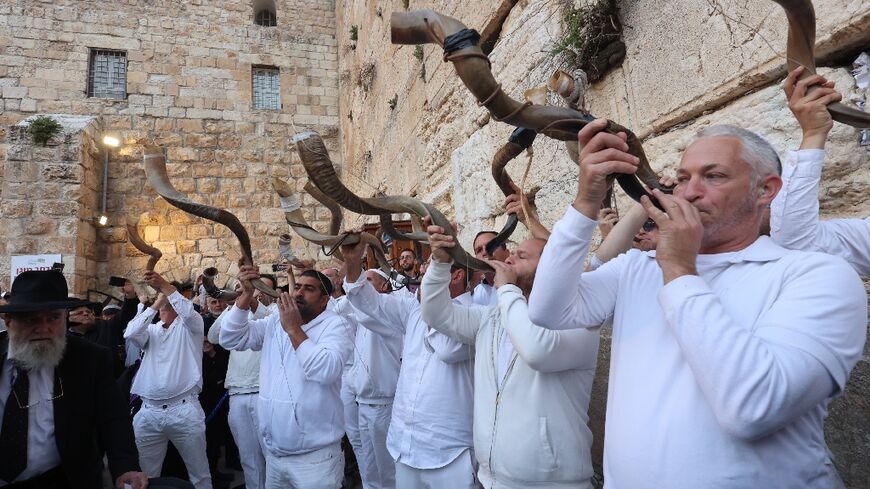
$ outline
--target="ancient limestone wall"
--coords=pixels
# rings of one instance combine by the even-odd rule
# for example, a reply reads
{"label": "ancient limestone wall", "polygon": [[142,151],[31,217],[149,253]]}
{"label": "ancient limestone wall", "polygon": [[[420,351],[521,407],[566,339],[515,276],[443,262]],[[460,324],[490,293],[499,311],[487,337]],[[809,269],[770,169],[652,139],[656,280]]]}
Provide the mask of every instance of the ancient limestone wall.
{"label": "ancient limestone wall", "polygon": [[10,132],[6,161],[2,163],[4,177],[0,186],[0,228],[3,232],[5,246],[0,249],[0,263],[4,263],[3,272],[8,276],[10,255],[41,254],[63,254],[64,271],[71,293],[82,295],[96,286],[97,237],[93,223],[95,206],[98,205],[102,158],[96,140],[101,130],[94,117],[54,115],[55,120],[61,123],[63,129],[44,146],[33,143],[28,124],[33,118],[26,119],[13,126]]}
{"label": "ancient limestone wall", "polygon": [[[116,135],[123,142],[120,148],[111,150],[108,205],[110,226],[99,230],[96,255],[98,283],[103,286],[109,275],[137,274],[147,259],[126,244],[125,213],[142,214],[139,231],[165,253],[157,271],[169,272],[171,278],[188,279],[188,270],[214,265],[226,273],[238,257],[236,240],[223,228],[169,208],[146,183],[142,166],[142,146],[151,143],[167,148],[169,174],[177,188],[202,202],[226,207],[247,225],[253,244],[255,261],[266,267],[277,259],[277,235],[288,230],[269,182],[270,175],[288,179],[296,186],[304,174],[287,141],[298,130],[313,128],[324,134],[327,144],[336,149],[338,110],[334,0],[277,0],[278,27],[254,26],[252,2],[248,0],[104,2],[85,0],[32,1],[14,0],[0,6],[0,157],[14,144],[6,128],[35,113],[62,113],[98,117],[101,133]],[[118,101],[86,97],[89,48],[124,50],[127,54],[127,99]],[[282,110],[253,110],[251,68],[256,64],[279,67]],[[326,214],[307,198],[303,200],[311,224],[325,224]],[[23,238],[6,242],[3,256],[27,253]],[[8,286],[8,269],[0,267],[0,283]],[[81,209],[89,215],[97,209],[89,204]],[[17,178],[6,171],[2,178]],[[314,254],[313,248],[301,253]]]}
{"label": "ancient limestone wall", "polygon": [[[342,143],[345,162],[344,181],[363,196],[377,192],[414,194],[431,201],[460,223],[460,240],[465,247],[477,231],[502,227],[501,195],[488,172],[492,155],[507,140],[512,127],[492,121],[459,81],[437,46],[424,46],[422,62],[414,56],[414,47],[389,44],[389,12],[403,7],[400,1],[374,4],[358,0],[337,5]],[[681,152],[697,129],[719,122],[741,125],[765,135],[780,152],[796,147],[801,135],[778,86],[784,76],[785,16],[776,3],[739,0],[640,0],[620,2],[627,53],[625,62],[588,90],[587,105],[593,114],[620,122],[645,139],[644,147],[655,170],[674,170]],[[495,77],[514,98],[520,99],[524,89],[540,86],[560,64],[548,51],[564,33],[563,13],[572,2],[524,0],[469,2],[441,0],[409,2],[411,8],[430,7],[459,19],[479,31],[501,32],[490,56]],[[833,403],[825,432],[836,463],[849,488],[870,486],[870,470],[865,462],[870,454],[867,399],[870,394],[870,362],[865,359],[858,364],[844,396]],[[820,62],[837,67],[820,69],[853,99],[864,100],[868,94],[858,92],[846,67],[860,51],[870,49],[870,9],[865,1],[819,0],[815,2],[818,19],[817,54]],[[870,155],[858,143],[858,132],[839,124],[832,133],[821,198],[824,217],[870,216]],[[541,186],[537,200],[543,224],[550,226],[561,216],[576,191],[577,170],[560,143],[539,138],[535,143],[528,186]],[[596,439],[594,460],[599,471],[610,335],[604,332],[591,416]],[[507,167],[517,180],[530,160],[523,154]],[[617,199],[619,210],[625,212],[632,203],[620,193]],[[358,41],[349,40],[349,29],[358,25]],[[561,103],[551,94],[549,104]]]}

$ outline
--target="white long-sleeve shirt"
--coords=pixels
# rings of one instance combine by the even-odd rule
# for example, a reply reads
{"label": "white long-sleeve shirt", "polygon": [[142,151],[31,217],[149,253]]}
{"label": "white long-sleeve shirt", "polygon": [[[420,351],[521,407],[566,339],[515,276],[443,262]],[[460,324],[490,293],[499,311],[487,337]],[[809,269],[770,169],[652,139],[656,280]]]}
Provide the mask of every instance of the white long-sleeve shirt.
{"label": "white long-sleeve shirt", "polygon": [[178,316],[166,329],[161,321],[151,325],[152,318],[159,312],[151,306],[145,309],[130,321],[124,333],[124,337],[132,345],[144,351],[142,362],[131,386],[131,392],[147,400],[156,401],[169,400],[186,394],[198,394],[202,388],[202,350],[204,334],[203,318],[194,310],[192,302],[176,291],[168,296],[168,300]]}
{"label": "white long-sleeve shirt", "polygon": [[[553,489],[590,489],[593,472],[591,460],[592,433],[588,427],[588,407],[596,367],[599,336],[597,331],[585,329],[555,331],[536,326],[529,321],[526,301],[520,289],[511,284],[497,288],[497,305],[485,307],[456,305],[449,298],[450,264],[432,263],[422,281],[422,318],[432,327],[459,341],[475,346],[474,433],[475,454],[480,463],[479,479],[487,488],[522,489],[530,487],[547,487]],[[505,339],[511,347],[507,368],[503,373],[499,360]]]}
{"label": "white long-sleeve shirt", "polygon": [[863,218],[819,220],[819,187],[825,152],[819,148],[788,152],[784,161],[782,174],[783,186],[771,205],[771,237],[778,244],[789,249],[812,251],[818,251],[842,257],[861,275],[870,276],[870,217]]}
{"label": "white long-sleeve shirt", "polygon": [[435,330],[430,330],[422,320],[420,306],[414,298],[405,294],[379,294],[362,274],[354,284],[345,280],[344,286],[348,299],[354,307],[370,317],[379,319],[377,323],[361,322],[374,333],[385,335],[404,335],[402,361],[387,440],[387,448],[395,461],[417,469],[431,469],[446,466],[472,445],[472,361],[473,355],[471,347],[458,342]]}
{"label": "white long-sleeve shirt", "polygon": [[[224,384],[230,395],[255,393],[259,391],[260,361],[261,355],[259,351],[248,350],[242,351],[230,350],[227,371]],[[208,341],[213,344],[219,344],[221,325],[230,308],[226,308],[212,325],[207,334]],[[260,303],[255,311],[249,311],[249,320],[262,319],[273,313],[277,313],[277,304],[274,303],[268,307]]]}
{"label": "white long-sleeve shirt", "polygon": [[628,251],[591,272],[583,273],[583,264],[596,223],[570,207],[555,227],[542,256],[530,300],[529,317],[535,324],[554,329],[596,327],[612,316],[613,329],[604,457],[606,487],[639,489],[666,486],[676,489],[754,487],[777,488],[829,488],[836,477],[826,452],[823,429],[827,403],[842,390],[866,340],[867,295],[859,278],[843,259],[824,254],[785,250],[763,235],[747,248],[736,252],[697,256],[698,276],[683,276],[665,285],[654,252]]}
{"label": "white long-sleeve shirt", "polygon": [[351,353],[352,345],[345,320],[328,309],[301,327],[308,337],[295,350],[280,323],[279,314],[272,314],[263,319],[249,320],[249,311],[233,307],[224,319],[220,333],[220,344],[235,350],[250,350],[261,351],[260,384],[258,403],[259,430],[264,445],[271,454],[278,457],[306,453],[337,443],[344,434],[343,406],[339,396],[341,376],[345,361]]}

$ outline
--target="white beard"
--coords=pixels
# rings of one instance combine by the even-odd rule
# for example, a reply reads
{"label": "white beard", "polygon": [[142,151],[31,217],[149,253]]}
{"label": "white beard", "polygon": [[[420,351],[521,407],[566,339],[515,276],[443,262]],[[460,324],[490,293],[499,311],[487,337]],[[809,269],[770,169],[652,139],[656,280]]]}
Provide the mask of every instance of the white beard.
{"label": "white beard", "polygon": [[19,343],[9,338],[9,346],[8,357],[13,360],[26,370],[33,370],[47,367],[53,369],[59,364],[64,354],[67,340],[65,333],[61,336],[45,341]]}

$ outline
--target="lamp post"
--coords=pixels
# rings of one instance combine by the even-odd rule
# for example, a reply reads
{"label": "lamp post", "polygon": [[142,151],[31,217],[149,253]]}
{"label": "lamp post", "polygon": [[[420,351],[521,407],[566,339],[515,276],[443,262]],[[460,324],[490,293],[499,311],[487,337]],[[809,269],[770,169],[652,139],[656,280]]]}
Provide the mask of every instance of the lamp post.
{"label": "lamp post", "polygon": [[98,222],[100,226],[104,226],[108,224],[107,209],[107,194],[108,174],[109,156],[110,148],[119,146],[120,142],[118,138],[109,135],[105,135],[103,139],[104,149],[104,160],[103,171],[102,188],[101,213]]}

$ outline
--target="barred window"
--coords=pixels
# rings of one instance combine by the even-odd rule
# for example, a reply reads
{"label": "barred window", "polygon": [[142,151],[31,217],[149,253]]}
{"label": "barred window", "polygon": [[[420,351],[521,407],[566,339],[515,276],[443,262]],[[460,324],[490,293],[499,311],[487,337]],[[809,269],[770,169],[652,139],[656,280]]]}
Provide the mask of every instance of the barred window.
{"label": "barred window", "polygon": [[127,62],[126,51],[91,49],[90,54],[87,93],[89,97],[93,97],[122,100],[126,99],[126,82]]}
{"label": "barred window", "polygon": [[253,107],[256,109],[281,109],[280,92],[280,72],[278,68],[274,67],[252,67]]}
{"label": "barred window", "polygon": [[260,26],[271,27],[275,27],[277,23],[276,15],[274,11],[268,9],[264,9],[257,12],[255,16],[255,24]]}

